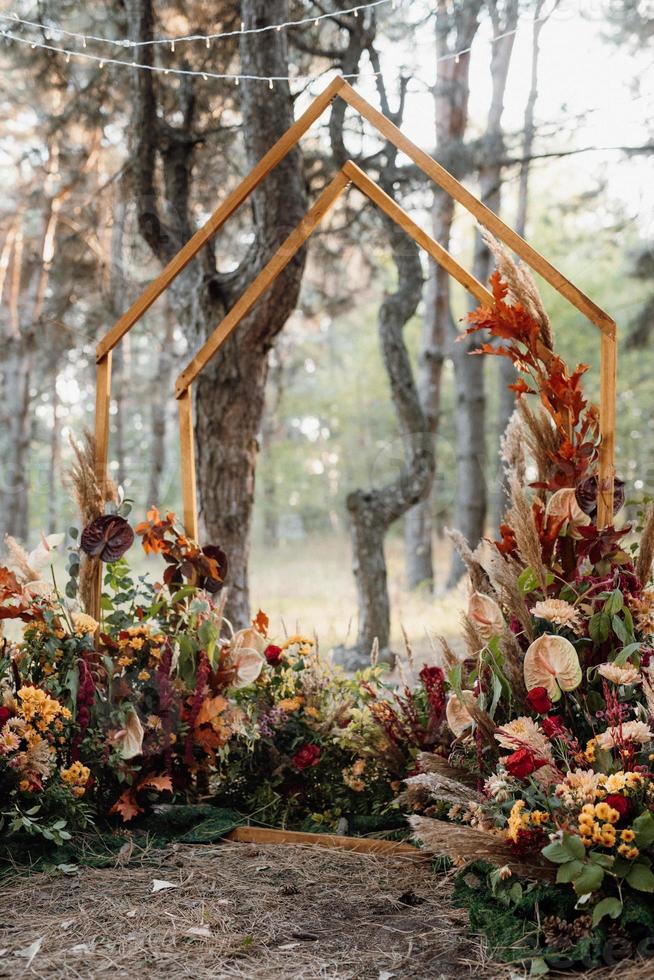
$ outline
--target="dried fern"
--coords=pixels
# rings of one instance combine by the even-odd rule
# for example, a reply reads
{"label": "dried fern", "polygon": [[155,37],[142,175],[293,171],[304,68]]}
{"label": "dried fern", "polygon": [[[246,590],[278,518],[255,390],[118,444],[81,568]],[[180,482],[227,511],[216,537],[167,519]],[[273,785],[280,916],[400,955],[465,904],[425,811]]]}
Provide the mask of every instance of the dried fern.
{"label": "dried fern", "polygon": [[530,878],[552,880],[557,870],[544,859],[521,857],[517,857],[511,845],[500,837],[483,830],[466,826],[415,815],[408,818],[416,839],[420,841],[426,849],[435,854],[447,856],[454,861],[469,863],[479,860],[483,860],[498,867],[508,866],[515,874]]}

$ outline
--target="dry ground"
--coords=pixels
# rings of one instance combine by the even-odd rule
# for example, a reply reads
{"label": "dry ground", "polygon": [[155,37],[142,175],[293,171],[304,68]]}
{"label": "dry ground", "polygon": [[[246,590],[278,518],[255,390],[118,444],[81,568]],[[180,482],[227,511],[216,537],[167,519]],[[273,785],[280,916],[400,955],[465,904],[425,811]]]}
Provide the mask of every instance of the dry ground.
{"label": "dry ground", "polygon": [[[303,846],[257,846],[228,843],[213,847],[174,846],[165,851],[149,851],[128,867],[105,869],[85,868],[73,875],[16,877],[2,889],[0,901],[0,977],[104,977],[247,978],[253,980],[280,980],[430,978],[492,977],[497,974],[485,966],[481,941],[466,936],[464,914],[448,905],[448,884],[427,867],[404,861]],[[152,893],[156,879],[175,885]]]}
{"label": "dry ground", "polygon": [[[0,977],[21,978],[176,978],[192,977],[196,980],[452,980],[478,977],[487,980],[516,980],[524,974],[487,961],[482,940],[467,933],[465,912],[451,907],[448,879],[412,862],[313,847],[224,843],[217,846],[182,846],[131,853],[129,865],[98,869],[86,867],[71,874],[18,874],[4,883],[0,895]],[[584,974],[590,980],[653,980],[654,968],[652,961]]]}

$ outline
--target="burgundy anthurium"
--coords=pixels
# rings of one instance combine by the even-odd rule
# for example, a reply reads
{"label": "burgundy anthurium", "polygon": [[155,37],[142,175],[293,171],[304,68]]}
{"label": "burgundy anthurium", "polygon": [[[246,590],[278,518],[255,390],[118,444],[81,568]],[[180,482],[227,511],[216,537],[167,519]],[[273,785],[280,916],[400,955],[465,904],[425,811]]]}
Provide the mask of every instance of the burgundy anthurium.
{"label": "burgundy anthurium", "polygon": [[97,518],[89,523],[84,529],[81,536],[81,548],[89,556],[98,557],[104,562],[110,563],[119,560],[133,544],[134,538],[134,533],[131,527],[125,519],[116,515],[109,514]]}

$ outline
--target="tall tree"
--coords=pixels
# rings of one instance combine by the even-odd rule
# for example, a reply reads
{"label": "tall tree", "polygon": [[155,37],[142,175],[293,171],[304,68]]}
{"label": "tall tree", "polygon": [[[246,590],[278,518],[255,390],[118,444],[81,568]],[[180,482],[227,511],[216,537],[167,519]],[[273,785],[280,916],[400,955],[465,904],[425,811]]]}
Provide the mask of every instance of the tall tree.
{"label": "tall tree", "polygon": [[[479,25],[479,15],[483,0],[465,0],[461,2],[438,0],[435,23],[437,70],[434,92],[434,107],[438,157],[444,160],[452,173],[461,179],[469,167],[469,153],[464,144],[468,118],[470,49]],[[419,390],[425,420],[432,438],[435,454],[441,409],[441,381],[448,339],[456,331],[450,297],[450,276],[437,264],[430,260],[422,323]],[[406,571],[408,585],[412,590],[421,586],[433,587],[434,577],[432,519],[433,503],[430,494],[407,513],[405,524]],[[450,195],[435,189],[432,210],[432,228],[434,237],[444,248],[449,249],[455,204]]]}
{"label": "tall tree", "polygon": [[[304,263],[303,251],[295,257],[201,375],[195,386],[196,434],[200,520],[207,538],[220,544],[230,557],[230,589],[227,615],[236,626],[249,620],[248,558],[258,438],[263,410],[269,351],[297,301]],[[168,261],[193,232],[194,152],[208,134],[201,131],[200,109],[191,81],[165,93],[149,71],[134,72],[132,132],[134,136],[132,167],[141,233],[160,262]],[[195,348],[202,343],[307,209],[301,152],[294,148],[254,194],[252,206],[252,244],[234,272],[219,272],[213,248],[209,248],[176,280],[175,306]],[[287,81],[277,81],[271,91],[258,81],[246,79],[240,87],[240,110],[247,167],[253,166],[293,122],[293,106]],[[264,35],[242,34],[240,48],[240,70],[245,76],[288,76],[289,66],[286,31],[273,31]],[[242,0],[240,17],[246,30],[258,29],[290,19],[287,0]],[[154,37],[153,0],[127,0],[130,35],[136,41]],[[233,4],[223,11],[212,11],[212,25],[218,12],[234,18]],[[229,93],[219,92],[228,105],[235,99],[233,85]],[[143,49],[145,58],[154,58],[152,46]],[[157,170],[160,161],[164,177],[159,182]],[[222,175],[214,170],[216,190]]]}
{"label": "tall tree", "polygon": [[[558,4],[556,0],[547,15],[543,16],[545,0],[536,0],[533,10],[530,85],[525,108],[522,141],[522,160],[520,164],[515,229],[521,237],[525,237],[527,221],[529,197],[529,182],[531,163],[536,135],[535,110],[538,97],[538,81],[541,31]],[[507,358],[498,358],[499,389],[497,435],[498,442],[504,432],[515,407],[514,393],[508,387],[515,379],[515,370],[511,361]],[[492,526],[498,526],[502,518],[505,507],[507,494],[506,474],[500,466],[497,466],[492,505]]]}
{"label": "tall tree", "polygon": [[[478,337],[473,335],[464,341],[453,343],[451,350],[455,376],[456,396],[457,464],[457,486],[454,525],[474,547],[484,534],[487,510],[486,423],[486,406],[484,358],[469,356],[479,345]],[[486,0],[494,33],[490,66],[491,80],[491,99],[483,141],[483,158],[479,171],[479,194],[482,202],[498,214],[501,206],[502,162],[505,152],[505,143],[502,121],[507,80],[519,11],[519,0]],[[478,232],[475,237],[473,272],[478,281],[485,283],[490,273],[490,253]],[[458,554],[454,552],[447,585],[454,586],[464,572],[464,566]]]}

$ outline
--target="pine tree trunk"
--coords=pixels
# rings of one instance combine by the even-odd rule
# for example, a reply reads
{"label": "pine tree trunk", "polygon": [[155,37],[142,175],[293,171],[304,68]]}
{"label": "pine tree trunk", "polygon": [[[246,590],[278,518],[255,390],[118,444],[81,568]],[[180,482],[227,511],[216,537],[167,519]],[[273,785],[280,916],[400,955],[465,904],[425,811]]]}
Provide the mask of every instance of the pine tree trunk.
{"label": "pine tree trunk", "polygon": [[[520,237],[525,237],[528,209],[530,158],[532,154],[536,132],[535,121],[535,108],[538,95],[538,66],[540,50],[540,33],[545,22],[541,17],[545,0],[537,0],[533,15],[531,73],[530,89],[525,109],[523,132],[523,161],[520,168],[516,222],[515,228]],[[499,394],[497,433],[499,441],[505,430],[515,407],[515,396],[508,386],[516,380],[515,368],[509,358],[498,358],[498,372]],[[496,489],[492,508],[493,526],[498,526],[505,512],[508,493],[508,488],[502,467],[498,467],[498,473],[494,485]]]}
{"label": "pine tree trunk", "polygon": [[[448,57],[454,51],[469,49],[476,33],[481,0],[471,0],[464,4],[452,6],[447,0],[439,0],[436,20],[437,83],[434,90],[434,103],[438,153],[450,157],[449,168],[456,172],[457,148],[464,139],[468,116],[469,82],[469,53],[458,58]],[[436,457],[436,442],[440,420],[441,382],[447,340],[455,331],[450,302],[450,276],[439,266],[430,261],[422,328],[419,383],[420,399]],[[405,540],[407,583],[410,589],[421,587],[433,588],[435,579],[433,557],[433,494],[430,494],[406,515]],[[454,211],[454,204],[450,196],[435,190],[432,212],[433,237],[445,248],[449,249]]]}
{"label": "pine tree trunk", "polygon": [[356,649],[361,660],[369,656],[374,641],[378,641],[381,657],[390,660],[390,607],[384,551],[384,539],[389,527],[429,493],[433,476],[433,450],[421,407],[410,358],[403,337],[404,328],[416,311],[421,296],[423,280],[418,248],[394,223],[386,222],[398,276],[398,284],[395,292],[386,296],[380,308],[379,323],[380,346],[401,434],[405,460],[403,471],[397,479],[383,487],[358,490],[348,495],[346,502],[352,527],[353,569],[358,595],[359,622]]}
{"label": "pine tree trunk", "polygon": [[[457,485],[454,525],[465,537],[474,549],[485,532],[488,495],[487,488],[485,358],[470,356],[481,342],[475,334],[468,339],[453,344],[452,351],[456,389]],[[498,4],[494,1],[489,5],[495,42],[492,47],[491,66],[492,94],[484,142],[484,151],[487,162],[481,166],[479,178],[480,198],[495,214],[500,211],[502,173],[501,162],[504,152],[504,138],[501,124],[506,86],[518,15],[518,0],[505,0],[502,18],[498,11]],[[490,272],[490,254],[478,232],[475,238],[473,273],[479,282],[486,283]],[[448,587],[455,586],[465,570],[463,564],[455,551],[448,579]]]}
{"label": "pine tree trunk", "polygon": [[[227,616],[236,628],[249,622],[248,562],[257,450],[264,403],[268,353],[297,302],[305,258],[303,249],[290,263],[201,374],[194,387],[199,512],[202,542],[221,544],[229,559]],[[194,92],[189,79],[179,89],[181,126],[176,129],[161,120],[158,111],[158,95],[149,72],[138,72],[135,79],[133,131],[136,135],[132,167],[139,209],[141,234],[161,261],[168,261],[193,231],[190,216],[193,149],[198,143],[194,129]],[[296,148],[278,165],[251,199],[255,242],[236,272],[223,275],[216,271],[214,251],[208,247],[176,281],[172,296],[195,349],[204,341],[306,211],[306,189],[300,151]],[[248,167],[254,166],[293,123],[293,105],[287,81],[276,81],[271,91],[256,80],[247,80],[240,86],[242,123]],[[264,34],[244,34],[241,39],[241,72],[247,76],[288,76],[289,66],[286,31]],[[241,0],[242,20],[247,30],[289,20],[288,0]],[[131,37],[143,40],[154,36],[153,0],[127,0]],[[156,174],[158,156],[162,158],[166,209],[162,211]],[[152,58],[151,50],[145,47],[143,58]]]}

